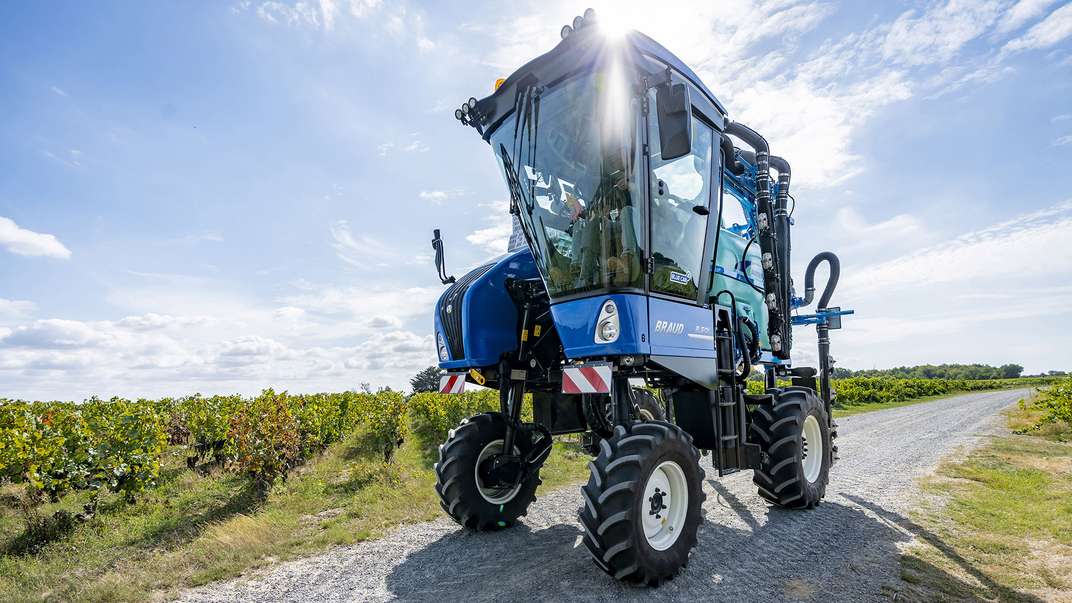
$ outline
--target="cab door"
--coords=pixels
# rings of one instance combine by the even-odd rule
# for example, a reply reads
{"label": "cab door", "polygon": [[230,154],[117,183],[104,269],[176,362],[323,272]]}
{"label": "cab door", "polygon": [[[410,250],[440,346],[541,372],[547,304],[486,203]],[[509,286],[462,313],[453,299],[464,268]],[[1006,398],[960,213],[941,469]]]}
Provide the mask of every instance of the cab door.
{"label": "cab door", "polygon": [[656,121],[649,119],[649,291],[649,331],[653,354],[701,357],[713,357],[712,316],[701,287],[706,275],[704,269],[705,248],[712,198],[718,191],[717,169],[719,160],[715,129],[703,120],[699,111],[694,109],[692,120],[692,149],[690,154],[668,161],[662,159]]}

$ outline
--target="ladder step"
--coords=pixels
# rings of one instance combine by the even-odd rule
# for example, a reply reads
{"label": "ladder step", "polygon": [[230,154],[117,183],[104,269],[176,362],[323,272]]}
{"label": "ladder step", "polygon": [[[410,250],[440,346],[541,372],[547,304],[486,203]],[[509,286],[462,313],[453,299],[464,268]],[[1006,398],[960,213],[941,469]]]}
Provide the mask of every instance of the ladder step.
{"label": "ladder step", "polygon": [[723,441],[736,441],[737,439],[737,435],[724,435],[719,438]]}

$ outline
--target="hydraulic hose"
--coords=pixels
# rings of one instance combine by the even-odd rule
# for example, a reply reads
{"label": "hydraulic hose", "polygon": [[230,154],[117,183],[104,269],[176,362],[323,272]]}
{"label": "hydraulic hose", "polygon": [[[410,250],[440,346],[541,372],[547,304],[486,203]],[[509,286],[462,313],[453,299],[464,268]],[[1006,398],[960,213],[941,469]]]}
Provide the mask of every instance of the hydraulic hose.
{"label": "hydraulic hose", "polygon": [[769,145],[763,137],[749,127],[737,122],[728,122],[725,129],[727,135],[737,137],[755,150],[756,175],[756,195],[758,234],[761,252],[768,313],[768,332],[772,349],[776,357],[784,359],[789,357],[790,347],[788,330],[786,325],[787,313],[787,302],[784,298],[785,290],[781,284],[779,261],[774,220],[775,215],[772,207],[771,200]]}
{"label": "hydraulic hose", "polygon": [[[774,206],[774,225],[778,262],[777,268],[781,289],[779,293],[779,301],[782,305],[781,312],[788,317],[790,310],[791,288],[791,277],[790,273],[791,261],[790,257],[791,249],[790,222],[788,208],[788,203],[791,173],[790,164],[784,159],[777,156],[770,156],[770,166],[778,172],[778,191]],[[791,329],[787,329],[787,344],[791,346]]]}
{"label": "hydraulic hose", "polygon": [[829,263],[829,273],[828,280],[818,304],[819,309],[826,309],[840,277],[840,260],[833,252],[826,251],[818,254],[809,262],[805,274],[805,296],[803,306],[807,306],[812,302],[815,290],[814,282],[815,270],[824,260]]}
{"label": "hydraulic hose", "polygon": [[735,148],[732,142],[727,135],[723,134],[720,137],[720,145],[725,158],[727,168],[734,174],[738,176],[744,174],[744,166],[736,159],[735,152]]}

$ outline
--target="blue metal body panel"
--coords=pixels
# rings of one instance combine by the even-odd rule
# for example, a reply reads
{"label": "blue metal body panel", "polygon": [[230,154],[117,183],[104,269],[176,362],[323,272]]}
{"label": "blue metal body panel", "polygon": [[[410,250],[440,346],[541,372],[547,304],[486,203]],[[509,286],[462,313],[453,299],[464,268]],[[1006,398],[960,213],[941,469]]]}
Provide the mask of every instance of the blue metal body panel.
{"label": "blue metal body panel", "polygon": [[[539,276],[530,251],[526,248],[496,258],[494,267],[473,282],[463,299],[462,308],[462,324],[464,358],[449,358],[439,363],[440,368],[451,370],[494,365],[498,363],[502,353],[516,349],[518,345],[517,320],[517,310],[506,289],[505,282],[507,278],[531,279]],[[437,343],[444,329],[440,319],[443,296],[441,295],[434,310],[434,325]]]}
{"label": "blue metal body panel", "polygon": [[[648,300],[644,295],[636,294],[603,294],[557,303],[551,306],[551,312],[567,358],[574,359],[619,355],[648,354],[650,350],[648,331]],[[620,328],[620,333],[616,342],[605,344],[595,344],[595,328],[602,305],[608,299],[613,300],[618,308]]]}
{"label": "blue metal body panel", "polygon": [[653,297],[649,300],[651,353],[657,355],[714,358],[713,319],[712,309]]}

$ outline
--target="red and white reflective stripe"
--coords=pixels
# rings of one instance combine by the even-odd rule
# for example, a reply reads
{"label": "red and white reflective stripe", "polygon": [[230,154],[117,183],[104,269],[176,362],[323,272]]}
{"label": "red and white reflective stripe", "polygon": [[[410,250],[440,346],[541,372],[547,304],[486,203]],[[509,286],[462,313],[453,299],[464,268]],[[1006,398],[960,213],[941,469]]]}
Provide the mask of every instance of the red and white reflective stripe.
{"label": "red and white reflective stripe", "polygon": [[611,381],[611,366],[607,364],[592,364],[580,366],[563,368],[562,393],[575,394],[609,393]]}
{"label": "red and white reflective stripe", "polygon": [[453,394],[463,393],[466,380],[466,373],[448,373],[440,378],[440,393]]}

